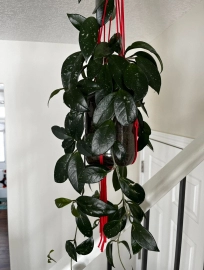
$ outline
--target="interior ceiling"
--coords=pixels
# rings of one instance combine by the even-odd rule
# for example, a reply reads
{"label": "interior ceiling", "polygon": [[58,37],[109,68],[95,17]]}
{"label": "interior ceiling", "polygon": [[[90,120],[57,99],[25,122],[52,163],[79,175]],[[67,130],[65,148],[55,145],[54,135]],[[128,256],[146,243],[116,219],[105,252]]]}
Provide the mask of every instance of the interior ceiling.
{"label": "interior ceiling", "polygon": [[[74,44],[78,42],[78,32],[67,19],[66,13],[79,13],[86,17],[91,15],[95,5],[95,0],[81,0],[80,5],[77,0],[0,0],[0,40],[36,41],[39,42],[66,43]],[[150,41],[155,38],[190,9],[202,0],[125,0],[126,39],[128,44],[137,40]]]}

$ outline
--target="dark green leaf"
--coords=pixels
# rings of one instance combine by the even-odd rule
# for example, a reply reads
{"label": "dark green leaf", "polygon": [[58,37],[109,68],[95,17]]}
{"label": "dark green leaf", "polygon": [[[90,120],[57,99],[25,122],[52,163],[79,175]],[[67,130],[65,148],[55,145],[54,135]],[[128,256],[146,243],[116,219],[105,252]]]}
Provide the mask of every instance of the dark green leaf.
{"label": "dark green leaf", "polygon": [[131,253],[129,245],[126,241],[121,241],[118,243],[122,243],[127,249],[130,255],[130,260],[132,256],[131,257]]}
{"label": "dark green leaf", "polygon": [[82,161],[81,155],[77,152],[72,154],[68,164],[68,177],[70,181],[70,182],[75,190],[79,193],[81,193],[84,187],[84,184],[80,182],[79,182],[78,178],[81,172],[84,168],[83,159]]}
{"label": "dark green leaf", "polygon": [[115,267],[113,263],[112,248],[112,242],[114,241],[111,241],[107,244],[106,249],[106,256],[109,263],[112,267]]}
{"label": "dark green leaf", "polygon": [[66,181],[68,177],[67,171],[68,167],[68,162],[70,158],[71,155],[69,154],[65,154],[67,155],[63,155],[57,162],[55,166],[54,172],[54,176],[55,182],[60,183],[62,183]]}
{"label": "dark green leaf", "polygon": [[92,142],[92,153],[96,155],[99,155],[104,153],[110,149],[114,143],[116,139],[116,130],[113,121],[109,120],[105,122],[95,131]]}
{"label": "dark green leaf", "polygon": [[115,211],[115,207],[104,202],[96,198],[85,196],[81,196],[76,199],[78,206],[82,212],[90,216],[99,217],[104,216],[108,216],[114,213]]}
{"label": "dark green leaf", "polygon": [[94,54],[94,60],[97,60],[95,59],[106,57],[112,54],[113,51],[112,51],[107,42],[102,42],[98,44],[95,49]]}
{"label": "dark green leaf", "polygon": [[111,221],[105,224],[104,229],[103,228],[104,234],[107,236],[105,237],[111,238],[116,236],[121,230],[121,224],[122,224],[121,220],[115,220]]}
{"label": "dark green leaf", "polygon": [[92,237],[93,233],[92,228],[92,226],[89,219],[86,215],[81,212],[80,213],[79,217],[76,218],[76,220],[77,226],[80,231],[84,236],[88,237]]}
{"label": "dark green leaf", "polygon": [[145,197],[145,193],[143,188],[138,184],[136,182],[136,184],[132,181],[126,178],[122,178],[122,176],[119,180],[119,181],[121,188],[121,189],[126,196],[127,197],[133,201],[139,204],[140,204],[144,201]]}
{"label": "dark green leaf", "polygon": [[142,247],[148,250],[153,251],[157,251],[158,253],[159,249],[158,248],[155,240],[149,231],[148,231],[139,223],[133,223],[131,232],[131,236],[133,240],[134,241],[135,241]]}
{"label": "dark green leaf", "polygon": [[80,213],[79,212],[76,208],[74,204],[74,202],[71,206],[71,211],[73,215],[73,216],[78,217],[79,217]]}
{"label": "dark green leaf", "polygon": [[148,80],[149,85],[159,94],[161,86],[161,77],[157,69],[153,63],[149,60],[145,58],[141,57],[137,57],[136,61],[137,61],[138,66],[142,69],[146,76]]}
{"label": "dark green leaf", "polygon": [[[113,13],[114,9],[114,0],[109,0],[106,7],[106,12],[104,20],[105,25],[109,20],[110,18]],[[103,20],[103,16],[105,5],[106,0],[105,2],[104,0],[104,4],[101,5],[97,8],[96,13],[96,17],[99,25],[102,25],[103,23],[102,18]]]}
{"label": "dark green leaf", "polygon": [[123,89],[125,89],[126,88],[123,81],[123,74],[126,69],[127,68],[129,64],[127,60],[124,58],[120,56],[116,55],[111,55],[109,58],[108,63],[109,71],[112,75],[113,78],[117,84],[117,85]]}
{"label": "dark green leaf", "polygon": [[61,90],[64,90],[64,88],[59,88],[61,89],[57,89],[52,92],[49,98],[48,102],[48,106],[49,106],[49,102],[51,98],[58,94]]}
{"label": "dark green leaf", "polygon": [[95,198],[99,199],[100,197],[99,191],[97,189],[94,194],[93,193],[92,197]]}
{"label": "dark green leaf", "polygon": [[66,152],[66,153],[70,153],[74,151],[75,146],[75,142],[74,142],[73,138],[70,137],[66,139],[62,142],[62,146]]}
{"label": "dark green leaf", "polygon": [[[116,191],[120,189],[120,186],[116,170],[116,168],[113,173],[112,182],[113,182],[113,186],[115,190]],[[126,178],[127,176],[127,167],[119,167],[118,165],[120,176]]]}
{"label": "dark green leaf", "polygon": [[109,217],[108,221],[110,222],[116,220],[120,220],[121,222],[121,226],[120,231],[121,231],[125,228],[127,221],[126,211],[124,206],[123,206],[118,210],[116,210],[114,214],[110,216]]}
{"label": "dark green leaf", "polygon": [[119,160],[121,161],[125,159],[126,153],[124,147],[120,142],[116,141],[113,146],[112,148],[114,156],[116,156],[118,160]]}
{"label": "dark green leaf", "polygon": [[96,77],[100,71],[102,66],[103,59],[99,59],[95,60],[93,59],[95,58],[91,57],[88,64],[87,69],[87,77],[90,79],[92,79]]}
{"label": "dark green leaf", "polygon": [[110,171],[104,166],[87,166],[81,173],[79,176],[79,181],[83,183],[87,183],[91,184],[100,182],[107,174]]}
{"label": "dark green leaf", "polygon": [[80,153],[85,156],[92,156],[91,149],[91,143],[83,138],[82,140],[78,141],[77,142],[77,148]]}
{"label": "dark green leaf", "polygon": [[112,118],[114,114],[114,103],[115,93],[111,93],[101,100],[99,104],[97,106],[94,112],[93,118],[93,122],[94,124],[99,126],[105,122],[106,121]]}
{"label": "dark green leaf", "polygon": [[96,1],[96,6],[94,10],[93,9],[93,14],[95,14],[97,10],[105,1],[106,0],[100,0]]}
{"label": "dark green leaf", "polygon": [[51,129],[53,134],[59,139],[63,140],[68,138],[68,135],[65,129],[62,127],[57,126],[53,126]]}
{"label": "dark green leaf", "polygon": [[81,112],[85,112],[88,111],[88,106],[84,97],[80,91],[79,88],[75,87],[77,88],[72,88],[66,91],[65,92],[63,97],[64,101],[65,104],[70,108],[75,111]]}
{"label": "dark green leaf", "polygon": [[[153,57],[149,54],[143,51],[139,51],[134,54],[139,57],[139,56],[147,59],[150,61],[157,67],[157,64]],[[137,57],[136,58],[137,60]]]}
{"label": "dark green leaf", "polygon": [[144,104],[141,100],[140,102],[139,100],[141,107],[148,117],[149,117],[148,114],[148,113],[145,107],[145,102]]}
{"label": "dark green leaf", "polygon": [[79,112],[74,111],[70,111],[67,115],[65,121],[65,127],[69,132],[72,137],[76,140],[80,140],[81,137],[84,130],[84,114]]}
{"label": "dark green leaf", "polygon": [[84,79],[80,81],[79,81],[77,85],[77,86],[80,90],[85,96],[88,96],[95,93],[97,91],[101,90],[102,87],[100,85],[95,82],[88,79]]}
{"label": "dark green leaf", "polygon": [[57,198],[59,199],[55,199],[55,203],[58,208],[61,208],[71,203],[72,201],[72,200],[65,198]]}
{"label": "dark green leaf", "polygon": [[119,123],[124,126],[128,125],[134,122],[137,117],[137,109],[134,101],[131,95],[125,91],[121,90],[119,90],[116,95],[114,102],[114,109],[116,117]]}
{"label": "dark green leaf", "polygon": [[89,238],[76,247],[76,250],[78,254],[85,255],[90,254],[93,249],[94,245],[94,241],[92,237],[90,238]]}
{"label": "dark green leaf", "polygon": [[68,254],[73,260],[77,261],[77,254],[74,246],[69,239],[67,242],[66,240],[66,243],[65,248]]}
{"label": "dark green leaf", "polygon": [[130,63],[126,69],[124,73],[124,80],[126,87],[134,91],[135,100],[140,100],[146,96],[148,89],[148,82],[146,76],[142,70],[136,64],[132,63]]}
{"label": "dark green leaf", "polygon": [[151,150],[154,151],[154,149],[152,143],[149,141],[147,145],[148,145]]}
{"label": "dark green leaf", "polygon": [[99,224],[100,223],[100,219],[98,219],[94,221],[92,229],[94,230]]}
{"label": "dark green leaf", "polygon": [[142,220],[144,216],[145,215],[143,211],[139,205],[135,203],[129,203],[129,207],[132,214],[135,220],[137,220],[137,222],[141,223]]}
{"label": "dark green leaf", "polygon": [[147,43],[146,43],[142,41],[138,41],[136,42],[135,42],[130,46],[126,49],[126,54],[129,50],[136,49],[144,49],[149,51],[155,55],[158,59],[161,65],[161,71],[163,71],[163,65],[162,61],[160,57],[153,47]]}
{"label": "dark green leaf", "polygon": [[62,66],[61,73],[61,75],[63,87],[67,89],[71,87],[70,86],[76,85],[77,82],[83,66],[84,58],[81,52],[79,51],[69,56],[64,62]]}
{"label": "dark green leaf", "polygon": [[85,20],[86,18],[79,14],[67,14],[68,17],[70,21],[76,29],[80,31],[81,27],[81,26]]}
{"label": "dark green leaf", "polygon": [[[64,147],[64,150],[65,154],[73,153],[73,152],[75,149],[75,141],[73,141],[73,143],[67,147]],[[64,142],[67,140],[63,141]]]}
{"label": "dark green leaf", "polygon": [[135,240],[135,239],[131,237],[131,241],[132,251],[134,255],[140,252],[142,248]]}
{"label": "dark green leaf", "polygon": [[113,35],[110,40],[108,44],[109,44],[109,46],[111,49],[119,54],[120,54],[122,45],[122,39],[120,33],[117,33]]}
{"label": "dark green leaf", "polygon": [[138,144],[138,151],[139,151],[143,150],[146,145],[148,145],[149,141],[149,135],[144,133],[143,133],[139,135]]}
{"label": "dark green leaf", "polygon": [[90,17],[88,18],[87,18],[81,26],[81,27],[79,35],[79,43],[80,47],[85,59],[88,60],[88,59],[91,55],[92,54],[97,43],[98,32],[99,26],[96,19],[94,17]]}

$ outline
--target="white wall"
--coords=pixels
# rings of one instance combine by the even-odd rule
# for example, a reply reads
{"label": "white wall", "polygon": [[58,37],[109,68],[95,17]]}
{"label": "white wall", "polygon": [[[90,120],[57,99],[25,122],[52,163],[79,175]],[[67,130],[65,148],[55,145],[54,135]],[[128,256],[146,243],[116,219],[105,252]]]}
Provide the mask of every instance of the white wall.
{"label": "white wall", "polygon": [[204,70],[203,66],[204,60],[204,27],[204,1],[203,1],[195,7],[176,22],[150,44],[157,50],[164,62],[164,71],[162,74],[162,85],[161,94],[158,96],[152,89],[146,100],[146,104],[150,117],[148,121],[153,129],[159,131],[194,138],[199,134],[200,128],[203,124],[204,114]]}
{"label": "white wall", "polygon": [[[11,270],[43,270],[48,269],[52,266],[48,264],[46,256],[51,249],[55,250],[53,257],[58,261],[65,253],[64,244],[66,240],[73,239],[74,227],[74,219],[70,214],[69,206],[59,210],[54,206],[54,199],[60,197],[76,198],[78,196],[68,182],[61,184],[55,184],[53,177],[53,169],[58,158],[63,155],[60,141],[53,136],[50,129],[55,124],[62,126],[67,112],[67,108],[62,102],[62,93],[52,99],[49,108],[47,106],[47,101],[50,94],[53,90],[61,87],[60,72],[62,63],[69,54],[79,49],[73,45],[40,43],[28,42],[0,41],[0,57],[1,61],[0,72],[0,82],[5,84],[6,123],[7,139],[8,201],[9,237],[11,264]],[[118,201],[119,191],[114,195],[109,188],[109,195],[113,200]],[[131,179],[136,179],[136,165],[130,171]],[[109,186],[112,185],[110,179]]]}

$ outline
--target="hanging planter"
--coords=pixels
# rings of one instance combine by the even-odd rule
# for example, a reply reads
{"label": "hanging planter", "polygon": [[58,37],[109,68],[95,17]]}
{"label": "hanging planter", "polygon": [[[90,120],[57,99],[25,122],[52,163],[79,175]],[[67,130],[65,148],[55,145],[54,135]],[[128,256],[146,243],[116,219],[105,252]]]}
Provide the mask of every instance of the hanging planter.
{"label": "hanging planter", "polygon": [[[99,226],[101,238],[98,244],[103,252],[107,238],[117,237],[111,241],[106,245],[106,254],[109,262],[113,267],[112,245],[125,245],[129,252],[135,254],[143,248],[153,251],[159,251],[153,236],[141,225],[144,215],[140,205],[145,200],[145,192],[140,185],[127,178],[127,166],[135,162],[138,152],[148,145],[153,151],[149,138],[151,130],[147,123],[143,121],[142,112],[147,113],[143,99],[153,88],[159,95],[161,84],[161,80],[155,57],[163,68],[161,59],[153,47],[142,41],[135,42],[125,49],[124,0],[97,0],[94,12],[97,18],[91,17],[86,18],[78,14],[68,14],[69,20],[79,32],[79,39],[80,51],[69,56],[63,63],[61,73],[63,88],[55,90],[51,95],[50,99],[61,91],[64,91],[63,100],[70,110],[65,119],[64,127],[52,126],[52,132],[57,138],[62,140],[62,144],[65,154],[57,161],[54,171],[54,178],[57,183],[63,183],[68,179],[73,187],[80,195],[76,198],[59,198],[54,201],[59,209],[71,203],[71,212],[76,220],[76,231],[74,239],[66,241],[66,251],[73,260],[77,261],[77,254],[88,255],[94,247],[93,230]],[[106,179],[107,174],[113,170],[112,180],[115,191],[121,194],[121,201],[116,204],[111,203],[107,198]],[[131,237],[131,249],[126,241],[121,241],[120,236],[128,220],[132,224]],[[85,196],[86,187],[99,182],[99,189],[91,196]],[[81,243],[77,243],[77,232],[82,233],[87,239]],[[111,38],[111,29],[115,20],[116,32]],[[97,217],[92,225],[88,216]],[[125,268],[121,260],[122,267]]]}

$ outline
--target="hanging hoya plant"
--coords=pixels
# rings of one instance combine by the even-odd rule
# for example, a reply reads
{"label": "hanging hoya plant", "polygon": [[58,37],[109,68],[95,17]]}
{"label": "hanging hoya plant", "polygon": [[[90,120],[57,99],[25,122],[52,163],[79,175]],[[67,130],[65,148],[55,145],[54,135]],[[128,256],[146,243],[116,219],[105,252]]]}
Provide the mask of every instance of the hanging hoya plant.
{"label": "hanging hoya plant", "polygon": [[[117,245],[119,250],[120,246],[124,245],[130,253],[137,254],[142,248],[153,251],[159,251],[153,236],[141,224],[145,214],[139,205],[145,200],[145,191],[140,185],[127,177],[127,166],[135,162],[137,156],[137,152],[148,146],[153,150],[149,137],[151,133],[149,125],[143,120],[142,111],[147,114],[144,99],[148,92],[155,90],[159,95],[161,84],[161,79],[158,67],[158,62],[163,70],[162,59],[151,45],[141,41],[137,41],[125,49],[124,4],[124,0],[97,0],[93,14],[97,16],[86,18],[78,14],[68,14],[69,20],[79,32],[79,41],[80,51],[68,56],[62,65],[61,74],[63,88],[55,90],[51,95],[49,100],[60,91],[64,91],[63,100],[69,111],[65,118],[64,127],[53,126],[52,131],[55,136],[62,141],[62,147],[65,153],[57,162],[54,171],[55,182],[62,183],[69,180],[74,189],[79,193],[78,198],[58,198],[54,201],[59,209],[71,204],[71,213],[76,221],[76,232],[73,240],[66,239],[66,250],[71,259],[77,261],[78,254],[86,255],[92,252],[94,245],[93,230],[99,226],[100,238],[99,246],[102,252],[106,245],[106,253],[109,264],[114,266],[112,254],[112,246]],[[107,198],[106,176],[113,171],[112,182],[115,192],[119,192],[120,200],[116,205]],[[120,236],[127,223],[131,224],[131,249],[126,241],[121,241]],[[87,196],[85,190],[98,182],[98,189],[91,196]],[[77,232],[82,233],[87,239],[81,243],[77,242]],[[113,21],[117,32],[111,36]],[[89,217],[96,217],[95,221],[91,224]],[[52,258],[48,255],[48,261],[51,262]],[[122,268],[125,268],[121,259]]]}

